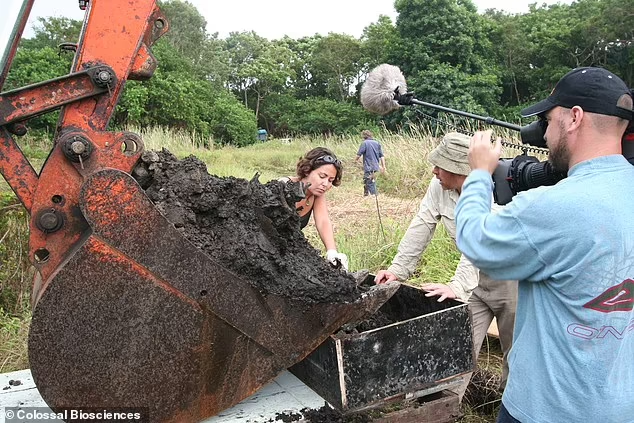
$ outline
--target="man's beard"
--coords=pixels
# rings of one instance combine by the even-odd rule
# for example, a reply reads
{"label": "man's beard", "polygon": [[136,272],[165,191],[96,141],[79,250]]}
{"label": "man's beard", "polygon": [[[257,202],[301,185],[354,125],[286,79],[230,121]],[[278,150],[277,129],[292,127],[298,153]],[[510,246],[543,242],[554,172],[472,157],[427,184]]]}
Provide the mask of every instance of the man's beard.
{"label": "man's beard", "polygon": [[567,173],[569,169],[569,165],[571,154],[568,145],[568,138],[566,133],[564,129],[560,127],[559,137],[559,141],[556,147],[551,147],[549,153],[549,161],[555,171],[563,173]]}

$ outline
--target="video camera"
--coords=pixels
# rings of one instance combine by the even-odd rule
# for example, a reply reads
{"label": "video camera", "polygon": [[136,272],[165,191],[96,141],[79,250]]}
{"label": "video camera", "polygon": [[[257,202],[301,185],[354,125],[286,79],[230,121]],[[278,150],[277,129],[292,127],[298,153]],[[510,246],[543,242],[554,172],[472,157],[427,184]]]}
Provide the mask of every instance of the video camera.
{"label": "video camera", "polygon": [[[524,153],[513,158],[501,158],[498,165],[493,174],[494,188],[494,200],[497,204],[504,205],[511,201],[513,196],[520,192],[541,186],[553,185],[566,177],[565,173],[555,171],[549,161],[540,162],[537,158]],[[519,128],[521,143],[540,148],[547,148],[544,137],[548,123],[541,118],[528,125]]]}
{"label": "video camera", "polygon": [[[513,158],[501,158],[498,165],[493,174],[494,190],[494,201],[501,206],[509,203],[516,194],[536,187],[553,185],[566,177],[565,173],[555,171],[549,161],[540,162],[538,158],[527,154],[528,146],[524,153]],[[519,132],[523,144],[539,148],[546,149],[547,147],[544,137],[547,127],[547,121],[541,118],[525,126],[516,125],[494,119],[490,117],[485,117],[417,100],[412,93],[399,94],[397,89],[394,95],[394,100],[401,106],[414,105],[420,105],[482,121],[488,124],[495,125]],[[634,166],[634,120],[630,124],[623,137],[622,146],[623,155]]]}

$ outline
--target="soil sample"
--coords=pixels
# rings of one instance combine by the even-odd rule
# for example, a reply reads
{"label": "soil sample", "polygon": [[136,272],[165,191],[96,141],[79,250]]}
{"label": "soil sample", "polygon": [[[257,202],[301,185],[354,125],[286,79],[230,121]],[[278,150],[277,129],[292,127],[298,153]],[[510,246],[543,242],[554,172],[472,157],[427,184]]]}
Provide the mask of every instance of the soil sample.
{"label": "soil sample", "polygon": [[335,335],[335,336],[343,334],[349,335],[353,334],[357,334],[371,330],[384,327],[397,322],[398,320],[394,319],[394,317],[384,312],[379,309],[374,313],[367,317],[364,321],[349,323],[343,326]]}
{"label": "soil sample", "polygon": [[210,175],[205,164],[193,156],[180,160],[164,148],[161,152],[145,151],[133,175],[162,214],[193,244],[221,266],[233,272],[264,294],[273,294],[309,302],[330,303],[354,302],[368,288],[358,287],[354,277],[345,271],[333,268],[307,240],[302,233],[295,204],[304,194],[300,184],[273,181],[263,184],[255,177],[251,180]]}
{"label": "soil sample", "polygon": [[[326,404],[318,409],[303,408],[299,413],[287,412],[289,413],[279,413],[276,415],[275,422],[280,421],[286,423],[290,422],[321,423],[371,423],[373,419],[372,416],[372,412],[362,412],[349,415],[344,415]],[[375,415],[381,415],[377,411]]]}
{"label": "soil sample", "polygon": [[318,409],[305,409],[301,410],[306,422],[315,423],[370,423],[373,419],[365,413],[359,413],[345,416],[327,405],[325,405]]}

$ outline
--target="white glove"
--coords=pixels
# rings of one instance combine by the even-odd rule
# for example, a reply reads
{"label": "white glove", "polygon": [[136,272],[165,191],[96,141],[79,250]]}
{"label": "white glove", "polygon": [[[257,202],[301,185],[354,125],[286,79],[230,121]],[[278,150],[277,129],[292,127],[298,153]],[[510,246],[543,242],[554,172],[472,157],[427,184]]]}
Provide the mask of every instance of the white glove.
{"label": "white glove", "polygon": [[328,250],[326,253],[326,257],[327,261],[331,263],[333,266],[338,267],[339,262],[344,270],[348,271],[348,258],[346,254],[342,253],[338,253],[337,250]]}

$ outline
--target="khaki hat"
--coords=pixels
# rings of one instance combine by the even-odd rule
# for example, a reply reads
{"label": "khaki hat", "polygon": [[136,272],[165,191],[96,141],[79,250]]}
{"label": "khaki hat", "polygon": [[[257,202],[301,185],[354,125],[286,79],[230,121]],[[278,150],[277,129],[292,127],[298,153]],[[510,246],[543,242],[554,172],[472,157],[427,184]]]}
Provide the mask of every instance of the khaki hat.
{"label": "khaki hat", "polygon": [[468,175],[471,170],[468,160],[468,152],[471,137],[457,132],[452,132],[445,135],[438,146],[429,154],[428,159],[433,165],[444,170],[455,174],[464,175]]}

